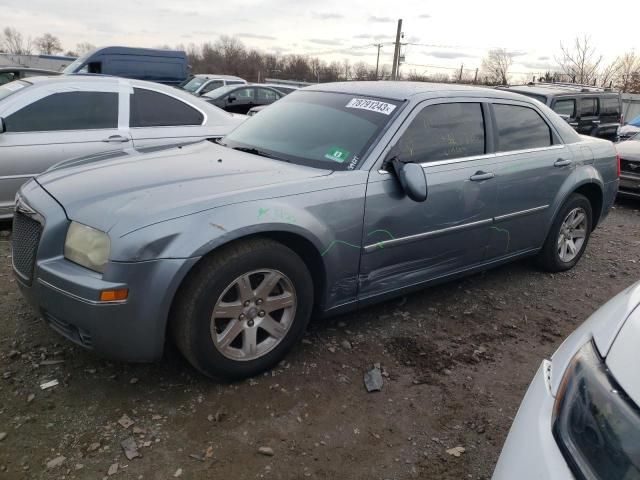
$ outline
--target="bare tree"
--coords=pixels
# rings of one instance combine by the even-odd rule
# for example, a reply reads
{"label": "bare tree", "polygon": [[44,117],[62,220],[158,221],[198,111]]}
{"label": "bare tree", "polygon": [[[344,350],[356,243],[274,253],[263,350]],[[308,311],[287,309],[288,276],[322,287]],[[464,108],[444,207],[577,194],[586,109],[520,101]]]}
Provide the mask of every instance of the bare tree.
{"label": "bare tree", "polygon": [[92,44],[88,42],[81,42],[83,43],[78,43],[76,47],[77,55],[81,56],[96,48],[95,45]]}
{"label": "bare tree", "polygon": [[513,63],[513,55],[503,48],[489,50],[487,57],[482,60],[481,68],[484,76],[488,78],[490,82],[495,84],[497,83],[505,85],[509,83],[509,70]]}
{"label": "bare tree", "polygon": [[35,44],[41,54],[53,54],[58,53],[62,51],[62,47],[61,43],[59,39],[53,35],[49,33],[44,33],[42,36],[35,39]]}
{"label": "bare tree", "polygon": [[568,47],[560,43],[561,55],[556,60],[562,73],[566,75],[571,82],[583,84],[593,84],[597,81],[598,71],[602,60],[602,56],[597,54],[595,48],[591,43],[590,37],[585,35],[583,38],[576,38],[572,47]]}
{"label": "bare tree", "polygon": [[614,61],[603,67],[597,76],[599,84],[603,87],[612,87],[615,79],[617,78],[622,67],[621,59],[618,56]]}
{"label": "bare tree", "polygon": [[0,45],[4,51],[11,54],[22,55],[27,55],[32,53],[32,42],[31,38],[25,39],[20,32],[15,29],[7,26],[3,31],[0,40]]}
{"label": "bare tree", "polygon": [[619,60],[620,66],[615,81],[615,85],[621,92],[626,93],[626,92],[635,93],[640,85],[640,57],[633,50],[622,55]]}

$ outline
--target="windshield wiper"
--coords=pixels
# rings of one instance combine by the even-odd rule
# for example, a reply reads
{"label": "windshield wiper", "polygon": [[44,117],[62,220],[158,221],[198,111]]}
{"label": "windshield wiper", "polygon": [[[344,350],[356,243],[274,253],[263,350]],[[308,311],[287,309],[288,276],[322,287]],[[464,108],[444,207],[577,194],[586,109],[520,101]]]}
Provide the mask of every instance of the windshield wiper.
{"label": "windshield wiper", "polygon": [[289,162],[289,161],[279,157],[253,147],[232,147],[233,150],[236,150],[251,154],[260,156],[273,159]]}

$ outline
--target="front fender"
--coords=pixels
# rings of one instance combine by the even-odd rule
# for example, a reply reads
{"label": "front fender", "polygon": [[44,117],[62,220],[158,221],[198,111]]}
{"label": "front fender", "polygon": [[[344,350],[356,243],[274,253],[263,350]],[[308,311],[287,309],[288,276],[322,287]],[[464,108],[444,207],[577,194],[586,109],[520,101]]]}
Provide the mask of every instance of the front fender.
{"label": "front fender", "polygon": [[163,258],[199,258],[230,242],[245,237],[262,233],[285,233],[298,236],[312,245],[325,268],[327,289],[323,294],[322,304],[329,308],[354,301],[357,293],[357,276],[361,250],[365,184],[362,183],[303,194],[227,205],[147,226],[112,239],[111,261],[139,262]]}

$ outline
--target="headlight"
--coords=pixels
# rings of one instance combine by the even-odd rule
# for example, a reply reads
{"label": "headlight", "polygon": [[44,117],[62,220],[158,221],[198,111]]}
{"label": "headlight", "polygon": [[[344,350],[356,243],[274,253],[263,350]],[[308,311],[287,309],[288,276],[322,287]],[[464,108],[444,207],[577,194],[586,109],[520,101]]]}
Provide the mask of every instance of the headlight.
{"label": "headlight", "polygon": [[591,341],[577,353],[565,373],[557,395],[554,407],[553,434],[563,454],[577,479],[640,479],[640,408],[622,390],[610,373]]}
{"label": "headlight", "polygon": [[65,258],[89,269],[102,273],[108,260],[110,252],[110,240],[107,234],[91,227],[75,222],[71,222],[66,237],[64,249],[64,254]]}

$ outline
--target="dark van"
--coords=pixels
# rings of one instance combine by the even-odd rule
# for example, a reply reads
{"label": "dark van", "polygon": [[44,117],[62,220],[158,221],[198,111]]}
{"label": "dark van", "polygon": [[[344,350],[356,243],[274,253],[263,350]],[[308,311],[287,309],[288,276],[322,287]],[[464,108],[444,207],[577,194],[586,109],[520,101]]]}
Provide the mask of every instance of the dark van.
{"label": "dark van", "polygon": [[177,86],[190,76],[186,53],[182,51],[112,46],[95,49],[78,58],[62,72],[66,74],[83,73],[111,75],[127,78],[144,80]]}
{"label": "dark van", "polygon": [[568,122],[578,133],[611,140],[615,139],[622,120],[622,106],[620,94],[607,89],[585,85],[562,83],[530,83],[526,85],[506,86],[497,88],[522,94],[537,99],[551,108]]}

